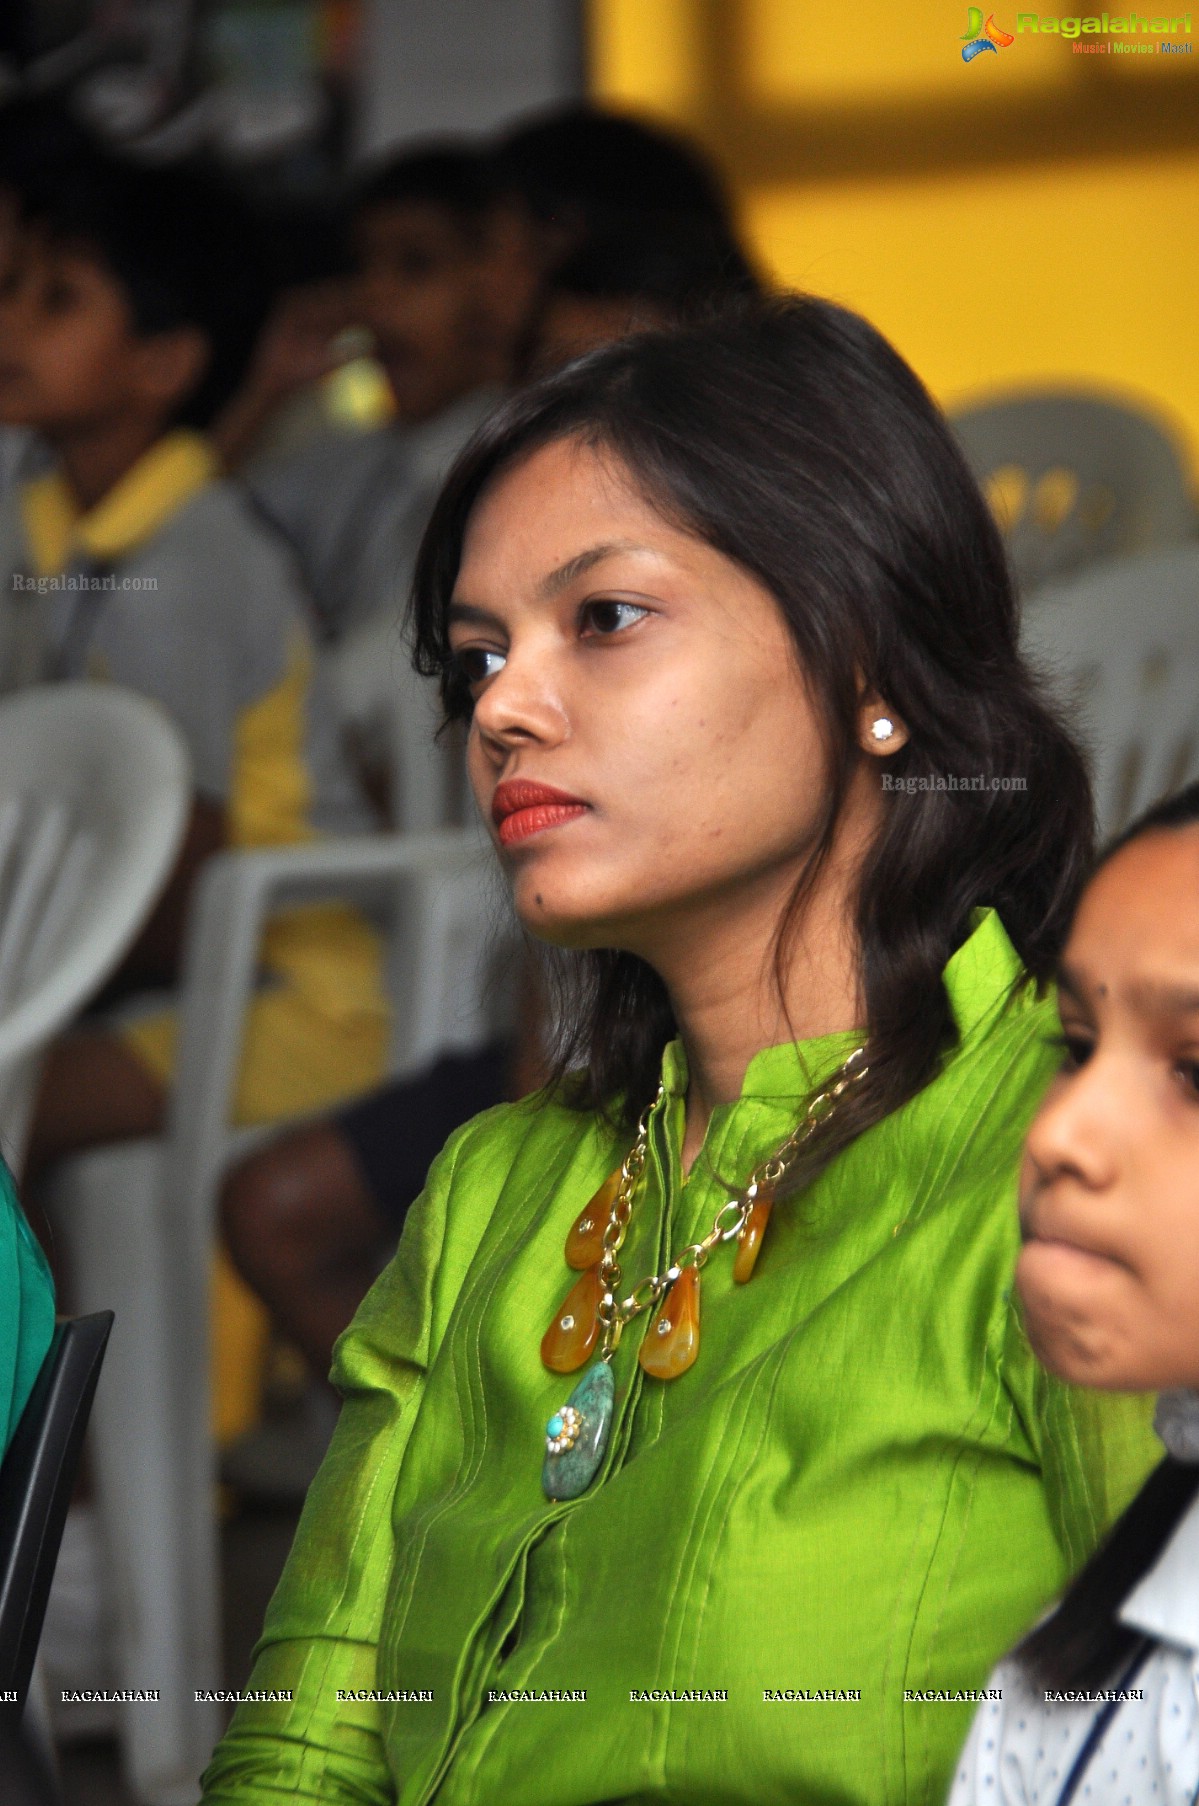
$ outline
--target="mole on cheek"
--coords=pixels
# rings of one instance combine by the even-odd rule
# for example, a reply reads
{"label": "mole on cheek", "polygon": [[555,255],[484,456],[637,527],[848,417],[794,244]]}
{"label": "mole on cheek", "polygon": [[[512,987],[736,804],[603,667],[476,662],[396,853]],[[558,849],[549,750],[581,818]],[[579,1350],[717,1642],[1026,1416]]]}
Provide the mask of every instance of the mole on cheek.
{"label": "mole on cheek", "polygon": [[535,899],[534,897],[535,904],[539,907],[543,907],[543,896],[539,893],[535,893]]}

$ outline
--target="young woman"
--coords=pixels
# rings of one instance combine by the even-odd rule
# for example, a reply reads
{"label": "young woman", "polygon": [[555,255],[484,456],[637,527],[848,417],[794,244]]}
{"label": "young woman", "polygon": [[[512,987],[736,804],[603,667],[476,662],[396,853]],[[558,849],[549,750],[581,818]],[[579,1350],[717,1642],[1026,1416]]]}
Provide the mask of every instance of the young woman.
{"label": "young woman", "polygon": [[1068,1381],[1108,1389],[1162,1389],[1156,1425],[1169,1453],[1054,1613],[992,1677],[1002,1694],[980,1710],[952,1795],[954,1806],[1066,1806],[1067,1801],[1188,1806],[1199,1797],[1199,785],[1151,812],[1116,844],[1085,893],[1063,959],[1059,989],[1064,1065],[1029,1133],[1021,1205],[1025,1239],[1017,1277],[1030,1336],[1045,1365]]}
{"label": "young woman", "polygon": [[208,1802],[598,1803],[625,1800],[882,1802],[941,1798],[965,1727],[962,1695],[1086,1554],[1149,1466],[1148,1432],[1126,1405],[1044,1379],[1010,1305],[1019,1145],[1055,1062],[1052,1002],[1041,997],[1088,859],[1091,804],[1078,753],[1036,694],[1016,649],[1016,612],[996,531],[946,427],[910,370],[864,321],[824,303],[796,299],[606,349],[514,400],[461,457],[431,523],[417,577],[418,657],[469,729],[471,779],[528,929],[565,953],[563,1078],[541,1096],[479,1117],[446,1145],[390,1266],[340,1345],[334,1373],[347,1405],[267,1621],[252,1686],[293,1696],[244,1704],[206,1776]]}

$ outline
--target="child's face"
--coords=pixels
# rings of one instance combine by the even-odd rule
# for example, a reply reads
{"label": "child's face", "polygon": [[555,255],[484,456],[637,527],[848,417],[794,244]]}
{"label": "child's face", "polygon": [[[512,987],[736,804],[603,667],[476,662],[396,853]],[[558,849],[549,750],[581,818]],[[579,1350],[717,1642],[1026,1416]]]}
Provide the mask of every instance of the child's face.
{"label": "child's face", "polygon": [[1016,1274],[1030,1338],[1043,1363],[1069,1381],[1110,1389],[1134,1391],[1199,1384],[1199,825],[1145,834],[1106,864],[1083,896],[1062,963],[1059,1007],[1067,1057],[1028,1135],[1020,1215],[1025,1239]]}
{"label": "child's face", "polygon": [[120,283],[85,249],[60,245],[34,230],[23,234],[0,287],[0,421],[38,428],[53,441],[60,435],[102,427],[134,411],[169,411],[178,391],[196,379],[203,354],[190,341],[198,336],[189,331],[140,337]]}
{"label": "child's face", "polygon": [[448,211],[432,203],[414,201],[373,206],[362,214],[355,225],[355,246],[360,276],[360,302],[364,323],[370,329],[401,420],[415,423],[428,419],[484,379],[485,353],[478,322],[481,305],[481,255]]}

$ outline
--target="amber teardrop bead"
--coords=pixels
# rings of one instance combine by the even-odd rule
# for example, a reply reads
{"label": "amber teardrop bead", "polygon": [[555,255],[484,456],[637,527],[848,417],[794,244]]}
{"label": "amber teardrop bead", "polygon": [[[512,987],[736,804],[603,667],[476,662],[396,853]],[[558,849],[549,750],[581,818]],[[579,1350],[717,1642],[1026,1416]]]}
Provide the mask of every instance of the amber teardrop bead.
{"label": "amber teardrop bead", "polygon": [[558,1373],[571,1373],[586,1363],[596,1342],[600,1327],[596,1313],[603,1294],[597,1266],[583,1274],[563,1300],[541,1343],[541,1357],[545,1366]]}
{"label": "amber teardrop bead", "polygon": [[646,1372],[659,1379],[669,1380],[679,1376],[693,1364],[698,1355],[700,1331],[700,1274],[694,1266],[684,1268],[660,1305],[639,1351],[639,1363]]}
{"label": "amber teardrop bead", "polygon": [[578,1271],[583,1271],[597,1263],[603,1255],[603,1236],[619,1186],[621,1173],[619,1167],[606,1179],[576,1220],[567,1236],[565,1254],[568,1265]]}
{"label": "amber teardrop bead", "polygon": [[738,1237],[733,1271],[735,1281],[744,1284],[751,1278],[772,1209],[772,1199],[758,1199],[752,1205],[745,1223]]}

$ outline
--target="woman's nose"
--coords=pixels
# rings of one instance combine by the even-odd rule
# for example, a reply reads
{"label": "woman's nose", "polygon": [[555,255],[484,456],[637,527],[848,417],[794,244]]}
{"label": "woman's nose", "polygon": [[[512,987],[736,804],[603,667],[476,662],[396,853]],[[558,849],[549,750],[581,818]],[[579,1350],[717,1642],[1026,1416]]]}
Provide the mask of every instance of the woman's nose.
{"label": "woman's nose", "polygon": [[519,744],[556,745],[569,736],[569,723],[562,696],[545,659],[510,650],[503,666],[488,683],[474,705],[474,726],[487,745],[501,755]]}

